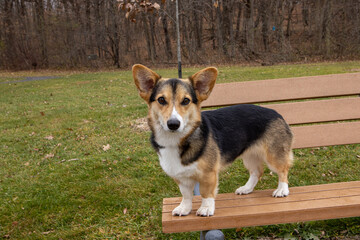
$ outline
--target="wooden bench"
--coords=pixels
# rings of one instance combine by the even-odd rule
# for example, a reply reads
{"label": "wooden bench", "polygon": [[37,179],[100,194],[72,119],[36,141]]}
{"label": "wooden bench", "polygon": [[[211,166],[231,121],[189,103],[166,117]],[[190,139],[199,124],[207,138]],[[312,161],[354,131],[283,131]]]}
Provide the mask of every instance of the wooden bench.
{"label": "wooden bench", "polygon": [[[234,83],[217,84],[208,100],[203,103],[203,107],[217,107],[245,103],[259,104],[277,110],[286,120],[290,124],[295,138],[294,149],[303,148],[360,143],[360,73],[342,74],[255,81]],[[189,216],[182,217],[172,216],[171,212],[181,201],[180,197],[163,199],[162,222],[163,232],[167,233],[244,227],[328,219],[360,216],[360,181],[346,182],[308,186],[294,187],[290,188],[290,195],[285,198],[275,198],[271,197],[272,190],[255,191],[248,195],[237,195],[233,193],[219,194],[216,199],[216,206],[215,215],[211,217],[201,217],[195,216],[196,209],[201,205],[201,196],[195,196],[193,200],[193,210]],[[283,103],[277,103],[280,101],[292,101]]]}

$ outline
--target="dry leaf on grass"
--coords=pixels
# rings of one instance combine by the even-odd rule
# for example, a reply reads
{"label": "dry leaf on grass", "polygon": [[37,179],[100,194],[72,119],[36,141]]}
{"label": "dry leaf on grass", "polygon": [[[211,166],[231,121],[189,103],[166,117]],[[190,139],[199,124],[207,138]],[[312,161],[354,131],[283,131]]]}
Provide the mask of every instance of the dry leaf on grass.
{"label": "dry leaf on grass", "polygon": [[44,158],[46,159],[51,158],[55,157],[54,156],[54,154],[50,153],[51,154],[46,154]]}
{"label": "dry leaf on grass", "polygon": [[53,140],[55,138],[51,135],[44,137],[45,139],[49,140]]}
{"label": "dry leaf on grass", "polygon": [[107,145],[103,145],[103,147],[102,145],[103,151],[107,151],[112,147],[108,144]]}

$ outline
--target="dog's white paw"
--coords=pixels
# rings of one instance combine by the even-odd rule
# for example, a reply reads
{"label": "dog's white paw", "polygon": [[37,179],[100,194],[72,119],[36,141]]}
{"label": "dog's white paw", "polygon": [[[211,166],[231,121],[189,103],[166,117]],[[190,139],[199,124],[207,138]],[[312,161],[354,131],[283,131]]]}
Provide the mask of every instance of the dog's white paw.
{"label": "dog's white paw", "polygon": [[192,207],[193,206],[181,203],[180,205],[175,208],[172,212],[172,215],[175,216],[185,216],[189,214],[190,214]]}
{"label": "dog's white paw", "polygon": [[288,184],[284,182],[280,182],[277,189],[272,193],[272,196],[275,197],[285,197],[289,195],[289,193]]}
{"label": "dog's white paw", "polygon": [[239,187],[235,192],[235,194],[240,195],[245,195],[251,193],[253,190],[253,188],[250,188],[245,185],[246,186]]}
{"label": "dog's white paw", "polygon": [[196,215],[198,216],[207,217],[214,215],[214,210],[216,209],[209,207],[200,207],[197,211]]}
{"label": "dog's white paw", "polygon": [[214,215],[215,209],[215,202],[214,198],[203,198],[202,201],[202,203],[200,207],[197,211],[196,214],[197,216],[208,217]]}

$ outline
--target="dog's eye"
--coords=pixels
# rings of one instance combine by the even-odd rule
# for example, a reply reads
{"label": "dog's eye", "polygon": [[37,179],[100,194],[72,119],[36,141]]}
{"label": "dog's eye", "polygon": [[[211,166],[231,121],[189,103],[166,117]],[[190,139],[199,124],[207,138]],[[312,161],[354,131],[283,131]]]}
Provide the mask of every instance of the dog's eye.
{"label": "dog's eye", "polygon": [[190,99],[188,98],[184,98],[184,99],[181,104],[184,105],[188,105],[190,103]]}
{"label": "dog's eye", "polygon": [[161,105],[165,105],[166,103],[166,101],[164,97],[160,97],[159,96],[158,101]]}

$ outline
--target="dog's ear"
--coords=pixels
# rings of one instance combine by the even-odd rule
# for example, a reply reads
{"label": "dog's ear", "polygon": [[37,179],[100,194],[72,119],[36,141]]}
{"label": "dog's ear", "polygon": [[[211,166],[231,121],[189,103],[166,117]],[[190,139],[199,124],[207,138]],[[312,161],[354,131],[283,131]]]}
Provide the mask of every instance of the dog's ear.
{"label": "dog's ear", "polygon": [[218,72],[217,68],[213,67],[208,67],[196,73],[189,78],[192,83],[198,97],[200,101],[202,101],[206,100],[209,96],[215,84],[218,73]]}
{"label": "dog's ear", "polygon": [[140,64],[137,64],[132,67],[133,76],[134,80],[136,86],[139,91],[139,95],[146,101],[149,103],[149,101],[151,94],[152,90],[155,86],[157,82],[161,77],[156,73],[150,69]]}

